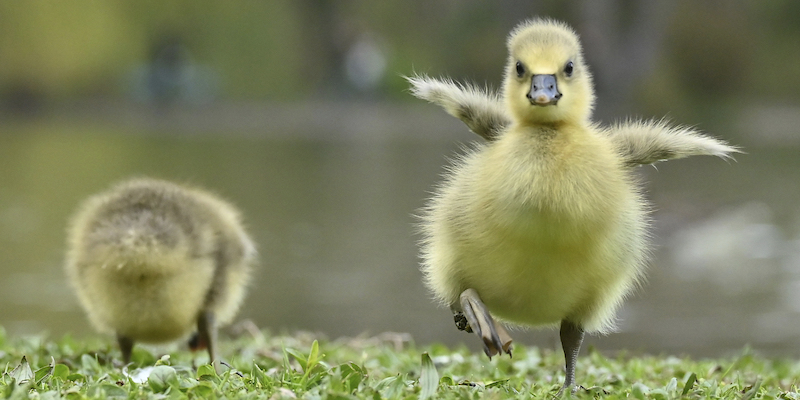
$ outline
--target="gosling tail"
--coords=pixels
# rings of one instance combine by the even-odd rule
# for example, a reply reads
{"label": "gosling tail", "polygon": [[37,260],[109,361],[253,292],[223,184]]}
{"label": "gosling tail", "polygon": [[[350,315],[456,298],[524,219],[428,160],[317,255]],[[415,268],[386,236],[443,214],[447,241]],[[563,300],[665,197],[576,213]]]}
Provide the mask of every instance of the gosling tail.
{"label": "gosling tail", "polygon": [[711,155],[726,159],[732,159],[732,153],[741,153],[741,149],[729,145],[723,141],[706,136],[691,128],[680,126],[669,126],[665,120],[651,120],[647,121],[635,120],[630,120],[601,129],[602,133],[606,134],[614,143],[622,156],[625,164],[629,166],[646,164],[698,155]]}
{"label": "gosling tail", "polygon": [[440,80],[419,75],[405,78],[411,85],[411,93],[417,97],[438,105],[444,108],[446,112],[464,122],[471,131],[489,141],[493,141],[503,129],[510,124],[510,120],[496,94],[490,94],[486,90],[470,85],[462,85],[449,80]]}

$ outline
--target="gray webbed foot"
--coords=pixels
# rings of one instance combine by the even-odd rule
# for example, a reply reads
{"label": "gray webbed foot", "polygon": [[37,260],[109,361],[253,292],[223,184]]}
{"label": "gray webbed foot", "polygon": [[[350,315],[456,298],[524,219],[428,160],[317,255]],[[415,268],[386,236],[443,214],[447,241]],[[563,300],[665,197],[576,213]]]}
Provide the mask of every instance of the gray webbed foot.
{"label": "gray webbed foot", "polygon": [[481,300],[477,292],[473,289],[468,289],[461,293],[460,298],[461,313],[456,313],[454,317],[458,328],[467,332],[473,332],[477,334],[482,340],[485,352],[490,359],[493,355],[505,353],[512,356],[511,347],[512,339],[503,326],[495,321],[484,304]]}

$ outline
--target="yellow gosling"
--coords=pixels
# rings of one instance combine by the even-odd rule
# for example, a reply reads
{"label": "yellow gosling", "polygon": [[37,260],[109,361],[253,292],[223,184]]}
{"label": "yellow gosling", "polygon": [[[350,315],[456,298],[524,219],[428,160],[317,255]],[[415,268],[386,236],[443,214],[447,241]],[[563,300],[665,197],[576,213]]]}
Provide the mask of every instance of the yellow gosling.
{"label": "yellow gosling", "polygon": [[605,333],[613,329],[615,312],[627,294],[640,282],[648,253],[648,208],[629,167],[661,160],[704,154],[727,157],[738,149],[687,128],[671,127],[662,121],[631,121],[601,128],[590,120],[595,96],[590,72],[584,62],[578,36],[564,23],[536,18],[522,23],[511,32],[508,42],[509,57],[501,96],[471,86],[419,76],[409,78],[414,95],[442,106],[449,113],[464,121],[472,131],[488,140],[467,152],[454,162],[422,214],[422,268],[426,283],[439,301],[454,311],[457,328],[478,334],[488,356],[511,352],[511,337],[497,320],[522,326],[560,326],[560,336],[566,359],[566,376],[562,390],[575,388],[575,364],[585,331]]}
{"label": "yellow gosling", "polygon": [[216,328],[231,321],[241,305],[256,253],[253,243],[243,228],[239,213],[233,206],[209,193],[160,180],[142,178],[120,183],[106,192],[90,197],[80,206],[68,229],[67,274],[93,326],[100,331],[116,335],[124,362],[129,363],[134,342],[161,343],[185,338],[197,329],[189,345],[194,349],[207,348],[211,363],[216,359]]}

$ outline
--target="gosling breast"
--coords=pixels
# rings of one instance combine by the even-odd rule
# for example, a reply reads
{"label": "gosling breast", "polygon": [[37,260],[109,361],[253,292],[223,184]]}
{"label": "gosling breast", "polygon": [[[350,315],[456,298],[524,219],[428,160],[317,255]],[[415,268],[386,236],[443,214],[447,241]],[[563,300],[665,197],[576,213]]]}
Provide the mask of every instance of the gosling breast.
{"label": "gosling breast", "polygon": [[566,318],[579,322],[589,331],[606,331],[612,327],[614,312],[624,296],[636,283],[641,274],[646,252],[646,207],[634,183],[607,138],[587,129],[576,127],[547,135],[507,131],[497,139],[465,155],[453,165],[443,184],[431,200],[424,216],[423,269],[427,284],[444,304],[454,304],[464,289],[473,287],[496,316],[508,322],[525,325],[554,325]]}

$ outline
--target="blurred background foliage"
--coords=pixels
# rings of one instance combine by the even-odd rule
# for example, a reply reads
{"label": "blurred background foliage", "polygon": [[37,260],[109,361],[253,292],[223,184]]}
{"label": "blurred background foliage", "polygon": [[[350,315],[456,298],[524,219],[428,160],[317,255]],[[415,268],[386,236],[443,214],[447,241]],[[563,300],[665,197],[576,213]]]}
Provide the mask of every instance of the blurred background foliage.
{"label": "blurred background foliage", "polygon": [[[800,2],[793,0],[596,0],[562,1],[405,0],[401,1],[287,0],[221,2],[208,0],[58,0],[0,1],[0,321],[11,333],[92,332],[63,276],[64,226],[80,200],[132,175],[148,175],[206,186],[241,207],[263,258],[241,316],[273,329],[310,329],[336,336],[391,330],[409,332],[420,341],[463,341],[479,352],[477,339],[454,330],[449,312],[433,304],[419,277],[414,218],[447,162],[463,143],[478,139],[457,120],[409,95],[403,75],[422,73],[495,88],[501,84],[507,33],[524,18],[544,16],[566,21],[580,34],[597,89],[596,119],[606,122],[629,117],[668,118],[677,123],[696,126],[746,149],[733,164],[702,156],[639,170],[647,196],[654,204],[654,259],[647,285],[622,307],[620,333],[588,341],[600,347],[712,354],[751,343],[755,348],[782,352],[800,348],[800,134]],[[514,332],[519,343],[555,344],[555,334]]]}
{"label": "blurred background foliage", "polygon": [[800,7],[794,0],[754,1],[739,0],[647,2],[626,1],[568,2],[509,1],[499,4],[477,1],[416,1],[376,2],[318,0],[243,1],[231,4],[209,0],[159,1],[154,0],[107,2],[90,0],[0,2],[0,94],[8,106],[23,101],[42,103],[63,101],[76,96],[122,97],[129,94],[132,68],[154,62],[172,43],[182,47],[184,62],[205,66],[219,78],[218,97],[235,100],[303,100],[320,96],[345,96],[358,89],[346,79],[346,57],[364,40],[370,41],[385,60],[385,72],[371,89],[381,96],[410,101],[400,75],[414,71],[455,76],[498,87],[505,58],[504,40],[509,29],[525,17],[544,15],[567,21],[582,34],[589,62],[595,71],[601,93],[622,91],[620,99],[634,98],[644,113],[663,113],[691,99],[700,104],[709,97],[743,101],[795,102],[800,100],[800,75],[787,72],[800,63]]}

